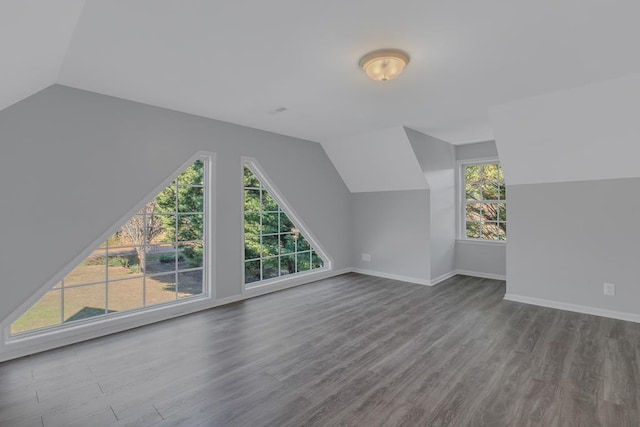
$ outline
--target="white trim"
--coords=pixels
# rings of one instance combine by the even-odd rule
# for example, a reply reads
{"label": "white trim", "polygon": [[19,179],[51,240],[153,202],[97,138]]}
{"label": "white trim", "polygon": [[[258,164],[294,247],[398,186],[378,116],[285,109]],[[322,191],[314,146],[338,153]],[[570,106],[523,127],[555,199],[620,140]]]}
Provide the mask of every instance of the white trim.
{"label": "white trim", "polygon": [[358,268],[351,269],[352,272],[366,275],[384,278],[405,282],[422,285],[428,286],[432,286],[432,281],[428,279],[417,278],[413,277],[381,272],[370,270]]}
{"label": "white trim", "polygon": [[[167,178],[95,240],[29,298],[12,312],[0,325],[3,330],[3,342],[0,346],[0,361],[10,358],[18,357],[70,344],[163,320],[200,310],[199,306],[209,304],[215,299],[215,223],[213,216],[216,205],[216,153],[207,151],[197,151]],[[202,296],[165,304],[157,305],[91,319],[86,322],[57,326],[49,330],[36,331],[32,334],[11,336],[10,325],[35,304],[60,281],[81,263],[94,251],[96,247],[105,241],[133,216],[137,214],[150,200],[161,192],[187,168],[196,161],[206,157],[205,184],[207,209],[204,233],[204,241],[205,247],[203,263],[205,274]],[[197,307],[185,310],[185,306],[192,306]]]}
{"label": "white trim", "polygon": [[506,281],[506,276],[497,274],[480,272],[467,270],[461,270],[457,269],[456,271],[455,269],[455,274],[463,275],[481,278]]}
{"label": "white trim", "polygon": [[486,139],[488,138],[472,139],[462,140],[454,142],[449,143],[455,146],[459,146],[472,144],[481,143],[494,142],[495,144],[495,138],[491,137],[493,138]]}
{"label": "white trim", "polygon": [[[245,228],[244,219],[241,223],[241,267],[242,293],[249,295],[261,294],[257,290],[266,286],[276,290],[289,288],[289,281],[294,282],[296,277],[304,279],[308,276],[312,276],[321,278],[321,274],[315,275],[315,273],[331,272],[334,263],[332,258],[328,254],[301,218],[291,206],[284,196],[275,188],[257,160],[255,158],[247,156],[241,156],[241,180],[242,190],[244,195],[244,187],[243,183],[244,173],[244,167],[248,166],[258,179],[262,185],[276,202],[291,221],[295,225],[324,263],[322,268],[292,274],[293,277],[285,276],[281,276],[274,278],[248,284],[245,283],[245,246],[245,236],[244,232]],[[244,196],[241,206],[241,218],[244,218]]]}
{"label": "white trim", "polygon": [[431,280],[431,285],[433,286],[438,284],[450,278],[456,276],[454,275],[458,274],[455,270],[450,272],[449,272],[442,275],[436,278],[432,279]]}
{"label": "white trim", "polygon": [[592,307],[573,304],[557,301],[537,298],[513,294],[508,293],[504,295],[504,300],[528,304],[550,308],[563,310],[585,314],[598,316],[633,322],[640,323],[640,314],[636,314]]}
{"label": "white trim", "polygon": [[272,286],[263,288],[259,287],[248,290],[242,294],[223,298],[215,301],[215,307],[237,302],[278,291],[312,283],[316,281],[333,277],[352,272],[352,268],[345,268],[338,270],[325,271],[320,274],[312,276],[308,275],[304,277],[297,276],[286,283],[280,283],[278,287]]}
{"label": "white trim", "polygon": [[456,240],[456,244],[459,243],[465,244],[480,245],[490,245],[505,246],[507,243],[507,241],[494,240],[482,239],[462,238],[459,238],[457,239]]}
{"label": "white trim", "polygon": [[[464,168],[469,165],[473,165],[493,163],[501,164],[499,157],[493,156],[492,157],[488,157],[468,159],[461,159],[456,161],[456,166],[457,170],[456,177],[456,224],[456,241],[467,242],[473,241],[486,242],[501,242],[506,243],[506,241],[496,241],[481,239],[471,239],[466,237],[465,223],[466,203],[464,187],[465,185],[465,181]],[[508,204],[507,199],[501,202]]]}

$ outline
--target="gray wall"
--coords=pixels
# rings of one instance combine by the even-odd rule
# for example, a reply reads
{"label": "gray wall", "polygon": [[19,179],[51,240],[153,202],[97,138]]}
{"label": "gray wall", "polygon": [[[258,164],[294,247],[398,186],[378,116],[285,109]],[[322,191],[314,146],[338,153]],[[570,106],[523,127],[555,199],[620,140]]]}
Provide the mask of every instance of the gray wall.
{"label": "gray wall", "polygon": [[[504,278],[506,275],[506,247],[511,240],[511,231],[509,222],[512,217],[511,204],[511,191],[508,187],[507,194],[507,211],[508,229],[507,244],[495,243],[488,243],[476,241],[472,242],[467,242],[460,240],[456,240],[455,251],[455,268],[457,271],[497,278]],[[470,161],[489,158],[498,158],[498,153],[495,142],[490,141],[486,142],[476,143],[455,146],[456,161]],[[461,215],[460,211],[460,203],[456,203],[456,216]],[[456,173],[456,183],[459,178]]]}
{"label": "gray wall", "polygon": [[0,112],[0,181],[3,187],[0,209],[2,240],[0,259],[1,282],[0,319],[4,319],[85,249],[198,150],[217,152],[216,270],[217,298],[223,298],[241,294],[241,243],[242,207],[241,155],[255,157],[282,193],[334,260],[336,269],[351,267],[350,194],[320,145],[315,143],[60,86],[53,86]]}
{"label": "gray wall", "polygon": [[494,141],[488,141],[486,142],[482,142],[455,146],[455,152],[456,160],[472,160],[486,158],[498,158],[498,153],[496,145]]}
{"label": "gray wall", "polygon": [[454,269],[455,261],[456,216],[455,197],[456,192],[455,185],[455,156],[453,146],[446,142],[405,127],[406,132],[415,154],[429,185],[430,203],[430,225],[431,279],[436,279],[451,273]]}
{"label": "gray wall", "polygon": [[[381,273],[415,279],[425,283],[430,283],[430,256],[429,219],[429,190],[399,191],[356,193],[352,194],[352,220],[354,259],[354,267]],[[362,261],[361,253],[371,254],[371,262]]]}
{"label": "gray wall", "polygon": [[[637,196],[640,188],[640,178],[579,182],[517,185],[508,187],[509,232],[507,250],[508,265],[507,272],[507,293],[516,295],[627,313],[640,314],[640,245],[640,229],[637,225],[640,211],[640,200]],[[603,282],[614,283],[617,287],[615,296],[603,296]]]}

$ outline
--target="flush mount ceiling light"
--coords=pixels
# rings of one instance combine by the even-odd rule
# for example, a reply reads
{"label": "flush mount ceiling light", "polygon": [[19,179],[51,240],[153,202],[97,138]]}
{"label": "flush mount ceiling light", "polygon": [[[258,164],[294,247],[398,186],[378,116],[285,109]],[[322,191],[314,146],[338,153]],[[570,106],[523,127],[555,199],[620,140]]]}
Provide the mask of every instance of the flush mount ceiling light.
{"label": "flush mount ceiling light", "polygon": [[403,71],[409,61],[409,55],[401,50],[393,49],[382,49],[368,53],[361,59],[359,64],[367,75],[372,79],[378,81],[386,81],[391,80],[399,76]]}

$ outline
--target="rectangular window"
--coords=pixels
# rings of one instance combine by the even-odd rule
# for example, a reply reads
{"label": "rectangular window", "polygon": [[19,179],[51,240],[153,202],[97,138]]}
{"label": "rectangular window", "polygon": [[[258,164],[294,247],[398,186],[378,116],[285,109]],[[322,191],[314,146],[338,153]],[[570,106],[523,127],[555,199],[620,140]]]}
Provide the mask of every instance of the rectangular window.
{"label": "rectangular window", "polygon": [[460,165],[460,192],[462,201],[461,208],[461,227],[460,234],[462,238],[496,241],[505,241],[507,230],[506,205],[506,188],[502,168],[498,161],[490,161],[479,163],[464,163]]}

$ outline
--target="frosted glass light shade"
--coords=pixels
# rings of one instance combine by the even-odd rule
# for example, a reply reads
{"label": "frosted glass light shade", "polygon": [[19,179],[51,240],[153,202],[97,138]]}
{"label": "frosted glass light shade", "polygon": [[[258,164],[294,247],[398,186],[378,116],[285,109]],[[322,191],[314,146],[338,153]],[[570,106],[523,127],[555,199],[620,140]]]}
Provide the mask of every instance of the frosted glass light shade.
{"label": "frosted glass light shade", "polygon": [[393,49],[385,49],[371,52],[363,57],[360,61],[360,65],[366,74],[372,79],[378,81],[389,81],[399,76],[403,71],[409,61],[409,55],[402,51]]}

